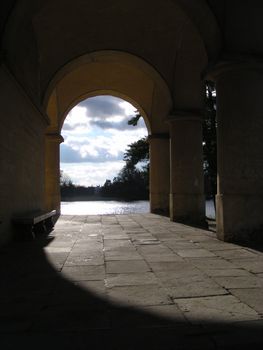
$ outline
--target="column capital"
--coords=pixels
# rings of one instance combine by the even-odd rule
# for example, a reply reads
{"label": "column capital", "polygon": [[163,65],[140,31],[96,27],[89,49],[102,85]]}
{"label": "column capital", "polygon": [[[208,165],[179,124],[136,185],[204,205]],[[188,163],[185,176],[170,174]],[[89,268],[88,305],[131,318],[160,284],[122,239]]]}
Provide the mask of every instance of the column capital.
{"label": "column capital", "polygon": [[56,133],[47,133],[46,135],[46,139],[47,139],[51,142],[59,143],[59,144],[65,141],[64,140],[64,139],[60,134]]}
{"label": "column capital", "polygon": [[203,111],[197,110],[175,110],[167,117],[166,122],[168,122],[170,124],[174,122],[183,121],[188,121],[203,122],[204,117],[204,113],[201,112]]}
{"label": "column capital", "polygon": [[149,134],[148,139],[149,141],[155,139],[169,139],[170,137],[169,133],[154,133],[150,135]]}
{"label": "column capital", "polygon": [[263,70],[263,61],[262,57],[247,55],[223,55],[221,59],[217,62],[210,65],[204,74],[204,79],[209,81],[216,81],[220,76],[222,74],[234,71],[251,70]]}

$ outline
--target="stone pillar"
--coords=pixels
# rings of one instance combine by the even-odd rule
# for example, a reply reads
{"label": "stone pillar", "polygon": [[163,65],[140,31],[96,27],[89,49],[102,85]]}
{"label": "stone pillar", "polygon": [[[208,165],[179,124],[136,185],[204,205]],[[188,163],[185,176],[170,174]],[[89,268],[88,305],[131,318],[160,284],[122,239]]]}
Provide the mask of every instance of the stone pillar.
{"label": "stone pillar", "polygon": [[217,98],[218,147],[218,187],[216,200],[217,204],[217,234],[219,239],[226,241],[240,241],[253,239],[260,235],[263,239],[263,113],[263,65],[258,63],[245,63],[241,61],[237,63],[226,62],[217,65],[213,72],[213,77],[216,82]]}
{"label": "stone pillar", "polygon": [[202,136],[202,121],[203,119],[201,115],[193,114],[182,112],[178,112],[174,115],[169,117],[168,121],[170,128],[170,165],[171,169],[170,176],[170,219],[174,221],[201,226],[205,225],[205,209],[204,186],[203,163]]}
{"label": "stone pillar", "polygon": [[60,211],[60,144],[63,140],[62,136],[58,134],[46,134],[45,149],[45,202],[46,210],[51,210],[56,209],[59,215]]}
{"label": "stone pillar", "polygon": [[150,154],[150,209],[152,213],[164,215],[169,215],[169,203],[170,181],[170,162],[169,139],[169,134],[162,133],[164,134],[153,134],[149,136]]}

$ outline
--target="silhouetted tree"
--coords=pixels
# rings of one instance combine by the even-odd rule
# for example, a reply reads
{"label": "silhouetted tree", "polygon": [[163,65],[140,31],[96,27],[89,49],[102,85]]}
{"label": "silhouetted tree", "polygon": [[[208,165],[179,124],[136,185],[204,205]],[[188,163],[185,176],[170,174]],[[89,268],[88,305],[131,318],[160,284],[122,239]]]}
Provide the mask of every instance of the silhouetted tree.
{"label": "silhouetted tree", "polygon": [[126,199],[149,199],[149,148],[147,138],[145,137],[129,145],[127,149],[124,154],[124,159],[126,163],[117,176],[112,180],[114,181],[107,180],[101,190],[102,195],[110,197],[120,197]]}
{"label": "silhouetted tree", "polygon": [[88,186],[88,187],[77,185],[74,184],[69,175],[65,173],[61,170],[60,173],[60,188],[61,196],[62,200],[66,199],[67,200],[78,197],[80,199],[85,199],[86,197],[90,197],[95,195],[95,193],[98,189],[93,186]]}
{"label": "silhouetted tree", "polygon": [[126,165],[129,164],[136,166],[138,163],[143,162],[148,163],[149,161],[149,146],[147,137],[145,137],[141,139],[129,145],[128,144],[128,149],[125,151],[123,159],[126,161]]}
{"label": "silhouetted tree", "polygon": [[61,170],[60,171],[60,186],[63,187],[70,187],[74,186],[73,183],[73,182],[68,174],[67,174]]}
{"label": "silhouetted tree", "polygon": [[203,125],[203,144],[204,166],[204,171],[206,183],[206,194],[214,199],[217,189],[217,132],[216,109],[216,95],[215,84],[209,82],[206,86],[206,98],[205,119]]}

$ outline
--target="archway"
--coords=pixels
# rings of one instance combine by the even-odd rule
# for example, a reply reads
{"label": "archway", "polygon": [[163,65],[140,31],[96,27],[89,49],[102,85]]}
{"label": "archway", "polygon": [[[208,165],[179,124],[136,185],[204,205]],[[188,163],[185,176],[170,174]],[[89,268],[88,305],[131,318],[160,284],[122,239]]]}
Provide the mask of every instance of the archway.
{"label": "archway", "polygon": [[[70,109],[84,98],[100,95],[112,95],[123,98],[133,104],[144,117],[151,139],[154,139],[151,154],[151,160],[152,174],[157,174],[158,166],[158,176],[151,176],[151,211],[167,212],[169,207],[169,141],[168,134],[169,126],[165,121],[172,107],[172,100],[169,88],[158,72],[143,60],[133,55],[116,51],[103,51],[81,56],[62,68],[53,79],[48,88],[44,100],[47,113],[50,119],[50,125],[47,130],[46,137],[46,209],[55,208],[59,210],[60,203],[59,184],[59,144],[63,141],[60,134],[64,119]],[[156,139],[158,139],[158,151],[162,147],[161,157],[156,155]]]}
{"label": "archway", "polygon": [[[149,149],[147,140],[148,132],[143,118],[139,117],[137,108],[125,100],[109,95],[99,95],[85,99],[76,105],[68,114],[65,120],[61,131],[64,141],[60,146],[60,161],[61,179],[60,183],[61,193],[61,215],[95,215],[112,214],[149,213]],[[136,119],[136,124],[128,123]]]}

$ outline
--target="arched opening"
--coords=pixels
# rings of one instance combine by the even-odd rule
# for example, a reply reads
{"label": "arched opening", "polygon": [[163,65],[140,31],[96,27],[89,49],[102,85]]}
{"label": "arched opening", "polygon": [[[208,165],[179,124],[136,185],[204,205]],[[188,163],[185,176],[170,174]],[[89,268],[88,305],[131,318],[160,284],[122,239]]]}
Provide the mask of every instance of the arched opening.
{"label": "arched opening", "polygon": [[[144,119],[150,136],[161,135],[169,135],[169,124],[165,122],[172,108],[172,100],[169,88],[166,83],[157,71],[145,61],[133,55],[116,51],[101,51],[79,57],[60,69],[50,83],[44,98],[44,104],[50,120],[50,125],[47,130],[46,139],[46,209],[55,208],[60,211],[59,170],[59,145],[62,141],[60,133],[64,121],[67,114],[76,104],[85,99],[100,95],[112,95],[130,102],[137,109]],[[160,158],[153,156],[156,152],[156,142],[152,140],[153,145],[150,153],[153,160],[150,165],[156,168],[150,173],[159,175],[151,178],[152,189],[150,198],[152,211],[168,212],[169,200],[169,138],[165,137],[164,145],[158,145],[157,149],[163,148],[161,160],[165,162],[165,166],[161,166],[158,172],[156,167],[159,166]],[[158,183],[162,188],[158,189]]]}
{"label": "arched opening", "polygon": [[217,183],[217,128],[216,105],[216,88],[214,83],[210,82],[206,82],[206,95],[205,116],[203,124],[203,147],[204,169],[204,180],[205,185],[204,188],[206,200],[206,217],[208,221],[210,227],[214,232],[216,229],[216,205]]}
{"label": "arched opening", "polygon": [[61,132],[64,140],[60,147],[60,179],[61,201],[61,213],[65,215],[93,215],[139,213],[149,212],[149,157],[148,132],[144,120],[145,113],[140,111],[130,103],[118,97],[104,94],[85,99],[72,108],[65,118]]}

